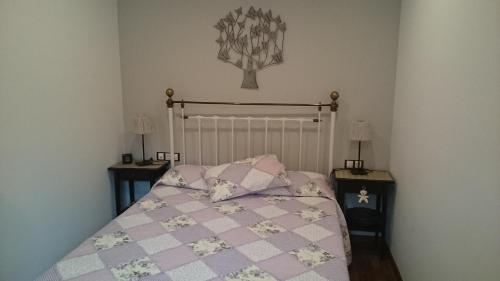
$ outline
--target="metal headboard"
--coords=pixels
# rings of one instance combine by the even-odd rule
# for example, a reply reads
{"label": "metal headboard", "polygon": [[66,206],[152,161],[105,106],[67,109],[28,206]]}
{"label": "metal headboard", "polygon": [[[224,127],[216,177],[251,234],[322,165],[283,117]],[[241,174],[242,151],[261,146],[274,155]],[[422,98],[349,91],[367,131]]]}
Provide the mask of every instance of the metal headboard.
{"label": "metal headboard", "polygon": [[[175,149],[174,142],[175,137],[174,132],[174,104],[181,104],[182,156],[182,162],[186,165],[186,149],[185,126],[185,120],[190,119],[197,120],[198,126],[198,164],[202,165],[201,120],[212,120],[214,123],[215,136],[214,134],[215,148],[215,164],[218,165],[218,120],[229,120],[231,124],[231,161],[234,161],[234,120],[241,120],[247,121],[247,156],[250,157],[251,129],[251,121],[264,121],[264,151],[267,155],[268,141],[268,125],[269,121],[281,121],[281,151],[282,163],[285,152],[285,126],[287,122],[299,122],[299,171],[302,167],[302,146],[303,124],[308,122],[317,123],[316,163],[316,171],[319,172],[320,166],[320,149],[321,145],[320,141],[321,125],[321,113],[322,107],[330,107],[330,122],[328,146],[328,173],[333,169],[333,154],[335,131],[335,123],[338,106],[338,101],[339,96],[338,92],[334,91],[330,93],[331,103],[315,103],[311,104],[303,103],[252,103],[195,101],[173,100],[174,91],[170,88],[165,91],[168,98],[166,102],[168,111],[169,141],[170,159],[175,159],[174,156]],[[185,104],[214,105],[243,106],[273,106],[306,107],[317,107],[317,118],[289,117],[255,117],[249,116],[245,117],[212,115],[208,116],[196,115],[185,115]],[[171,167],[175,167],[175,161],[171,161]]]}

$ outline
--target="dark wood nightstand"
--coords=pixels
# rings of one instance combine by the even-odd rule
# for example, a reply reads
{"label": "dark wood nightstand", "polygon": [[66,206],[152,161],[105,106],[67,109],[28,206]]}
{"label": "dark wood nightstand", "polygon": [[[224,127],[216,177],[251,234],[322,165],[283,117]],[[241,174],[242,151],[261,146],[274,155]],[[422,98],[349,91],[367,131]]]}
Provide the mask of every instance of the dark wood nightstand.
{"label": "dark wood nightstand", "polygon": [[121,185],[122,181],[128,181],[129,185],[129,193],[131,205],[135,202],[135,192],[134,181],[148,181],[151,188],[158,178],[162,176],[170,167],[170,161],[155,161],[152,165],[138,166],[134,163],[130,164],[117,163],[107,169],[113,172],[114,177],[116,208],[116,214],[119,215],[129,207],[122,208],[120,203],[121,193]]}
{"label": "dark wood nightstand", "polygon": [[[387,171],[371,171],[366,175],[352,175],[350,171],[345,169],[338,169],[331,172],[337,199],[345,215],[350,230],[374,232],[376,238],[381,237],[382,241],[385,241],[386,218],[387,204],[387,196],[389,189],[395,185],[394,177]],[[362,190],[366,190],[369,200],[376,200],[375,208],[370,208],[359,206],[346,209],[345,198],[345,194],[352,193],[360,195]],[[363,202],[356,205],[368,205]]]}

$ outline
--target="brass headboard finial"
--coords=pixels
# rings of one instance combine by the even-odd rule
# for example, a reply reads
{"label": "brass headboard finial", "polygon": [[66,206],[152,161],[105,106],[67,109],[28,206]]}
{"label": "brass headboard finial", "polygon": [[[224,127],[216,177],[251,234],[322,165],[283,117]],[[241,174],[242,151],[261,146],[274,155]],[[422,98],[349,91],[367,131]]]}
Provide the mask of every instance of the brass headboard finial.
{"label": "brass headboard finial", "polygon": [[336,112],[338,108],[338,104],[337,101],[340,95],[339,94],[337,91],[332,91],[330,94],[330,98],[332,99],[330,107],[331,107],[331,111],[332,111]]}
{"label": "brass headboard finial", "polygon": [[172,98],[172,97],[174,94],[174,90],[170,88],[168,88],[167,90],[166,88],[165,94],[168,96],[167,105],[168,108],[172,108],[174,104],[174,102]]}

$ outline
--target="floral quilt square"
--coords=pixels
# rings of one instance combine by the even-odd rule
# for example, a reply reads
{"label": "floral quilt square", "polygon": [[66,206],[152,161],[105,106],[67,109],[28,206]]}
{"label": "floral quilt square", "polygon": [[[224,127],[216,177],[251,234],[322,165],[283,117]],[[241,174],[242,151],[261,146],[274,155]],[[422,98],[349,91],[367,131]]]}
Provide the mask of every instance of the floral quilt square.
{"label": "floral quilt square", "polygon": [[166,202],[159,199],[152,200],[150,199],[146,199],[148,200],[143,200],[138,203],[140,208],[145,211],[150,211],[161,208],[166,207],[167,207],[167,203]]}
{"label": "floral quilt square", "polygon": [[266,238],[271,235],[286,231],[286,229],[280,226],[269,220],[265,220],[249,226],[247,227],[261,238]]}
{"label": "floral quilt square", "polygon": [[278,281],[272,275],[262,270],[258,267],[254,265],[247,267],[240,270],[236,272],[229,273],[229,274],[225,276],[224,280],[227,281]]}
{"label": "floral quilt square", "polygon": [[262,199],[268,202],[268,203],[275,204],[286,201],[289,201],[290,199],[289,197],[283,196],[267,196]]}
{"label": "floral quilt square", "polygon": [[177,216],[161,221],[160,223],[167,231],[171,232],[181,228],[197,224],[195,220],[190,217],[186,215],[179,215],[181,216]]}
{"label": "floral quilt square", "polygon": [[181,187],[185,187],[187,186],[187,182],[186,181],[178,170],[174,169],[171,169],[164,175],[162,179],[166,185],[171,185]]}
{"label": "floral quilt square", "polygon": [[329,253],[318,246],[313,244],[309,244],[308,246],[294,250],[290,251],[289,253],[294,256],[302,263],[312,268],[316,267],[329,261],[335,258],[334,256]]}
{"label": "floral quilt square", "polygon": [[215,206],[214,207],[215,209],[221,213],[226,215],[230,214],[234,214],[234,213],[243,211],[246,209],[237,202],[230,202],[232,203],[223,204]]}
{"label": "floral quilt square", "polygon": [[296,214],[300,216],[305,220],[309,222],[314,222],[319,220],[327,216],[329,216],[326,212],[316,207],[312,207],[312,206],[306,209],[293,213]]}
{"label": "floral quilt square", "polygon": [[307,196],[324,197],[326,196],[323,192],[320,187],[317,183],[313,181],[310,181],[305,184],[299,187],[295,190],[295,194],[299,196]]}
{"label": "floral quilt square", "polygon": [[225,249],[229,249],[231,248],[226,242],[222,240],[217,237],[213,236],[208,238],[199,240],[188,244],[192,249],[195,254],[200,257],[203,257],[215,254]]}
{"label": "floral quilt square", "polygon": [[123,245],[133,241],[128,235],[128,234],[123,231],[117,231],[109,234],[99,235],[93,237],[95,249],[100,250],[109,249],[113,247]]}
{"label": "floral quilt square", "polygon": [[209,196],[209,192],[205,190],[197,190],[192,192],[186,193],[193,198],[193,199],[198,200],[206,198],[210,197]]}
{"label": "floral quilt square", "polygon": [[124,264],[111,268],[111,271],[117,280],[122,281],[128,281],[137,280],[141,278],[157,274],[161,272],[159,268],[147,257],[139,259],[132,260],[128,263]]}
{"label": "floral quilt square", "polygon": [[213,202],[221,201],[232,197],[233,193],[235,192],[237,188],[236,184],[230,181],[222,179],[216,178],[210,190],[210,196]]}

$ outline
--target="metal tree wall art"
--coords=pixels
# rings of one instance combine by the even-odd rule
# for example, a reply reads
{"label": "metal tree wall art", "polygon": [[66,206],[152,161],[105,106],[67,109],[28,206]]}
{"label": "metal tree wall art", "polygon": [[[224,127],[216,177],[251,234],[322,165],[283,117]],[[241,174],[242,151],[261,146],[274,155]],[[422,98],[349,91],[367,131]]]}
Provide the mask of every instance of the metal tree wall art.
{"label": "metal tree wall art", "polygon": [[241,7],[233,11],[230,11],[226,16],[218,21],[215,27],[219,32],[219,36],[216,41],[219,45],[218,58],[226,63],[230,63],[243,70],[243,80],[241,88],[252,89],[258,89],[255,72],[269,66],[283,63],[283,54],[284,34],[286,30],[286,24],[281,20],[280,16],[273,17],[271,10],[264,13],[259,7],[258,11],[251,6],[244,15]]}

